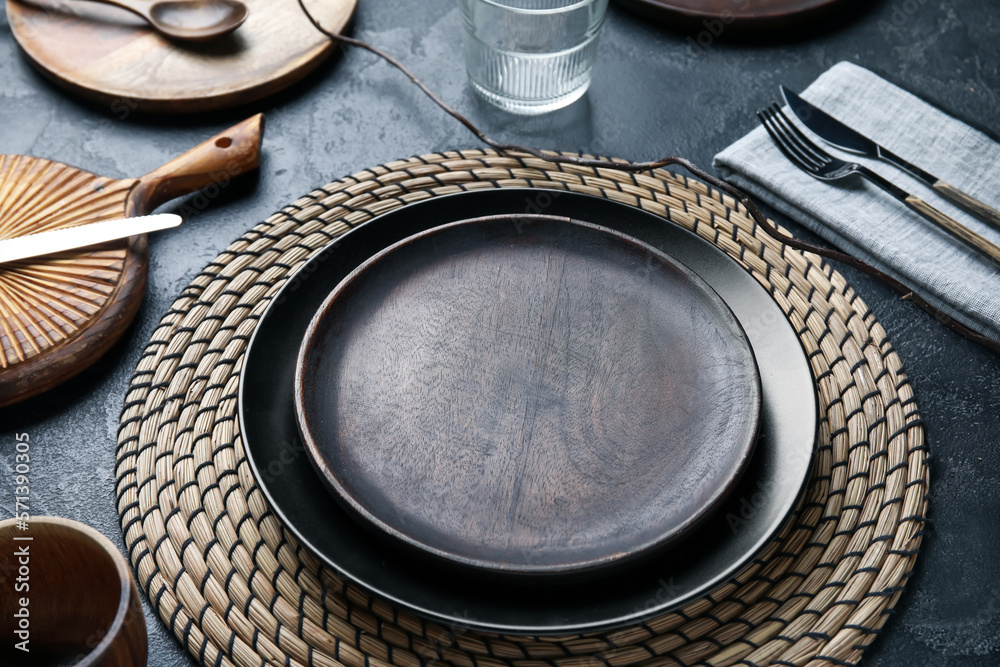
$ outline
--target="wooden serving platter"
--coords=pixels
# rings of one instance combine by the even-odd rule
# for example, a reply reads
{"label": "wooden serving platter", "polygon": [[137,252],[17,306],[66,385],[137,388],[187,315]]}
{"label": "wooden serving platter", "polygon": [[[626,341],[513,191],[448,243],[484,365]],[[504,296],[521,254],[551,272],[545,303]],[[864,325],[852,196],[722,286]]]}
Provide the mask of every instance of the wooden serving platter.
{"label": "wooden serving platter", "polygon": [[[12,32],[26,55],[46,76],[66,89],[111,106],[113,112],[120,115],[136,110],[163,113],[204,112],[251,102],[280,90],[305,76],[323,61],[336,47],[326,36],[318,32],[303,13],[296,0],[244,0],[250,11],[247,21],[231,35],[204,43],[183,43],[169,40],[150,30],[142,20],[124,9],[80,0],[6,0],[7,13]],[[327,30],[340,31],[350,20],[357,0],[305,0],[310,12]]]}
{"label": "wooden serving platter", "polygon": [[[134,317],[144,296],[148,267],[147,237],[137,236],[88,248],[0,265],[0,407],[43,392],[88,367],[119,339]],[[259,114],[215,136],[141,178],[111,179],[47,159],[16,155],[0,155],[0,239],[127,216],[144,215],[169,200],[254,169],[258,164],[264,116]]]}
{"label": "wooden serving platter", "polygon": [[300,352],[295,403],[308,454],[338,499],[375,529],[427,555],[492,576],[541,577],[594,575],[650,555],[692,529],[728,494],[748,462],[757,434],[761,401],[760,379],[748,339],[730,309],[704,281],[668,256],[635,239],[597,225],[556,217],[493,216],[448,224],[410,237],[372,257],[337,286],[312,322]]}
{"label": "wooden serving platter", "polygon": [[639,14],[650,17],[672,27],[698,28],[690,36],[689,41],[693,49],[705,49],[729,31],[741,32],[750,29],[770,28],[775,29],[786,28],[816,19],[832,10],[835,4],[843,4],[845,0],[615,0],[620,4]]}

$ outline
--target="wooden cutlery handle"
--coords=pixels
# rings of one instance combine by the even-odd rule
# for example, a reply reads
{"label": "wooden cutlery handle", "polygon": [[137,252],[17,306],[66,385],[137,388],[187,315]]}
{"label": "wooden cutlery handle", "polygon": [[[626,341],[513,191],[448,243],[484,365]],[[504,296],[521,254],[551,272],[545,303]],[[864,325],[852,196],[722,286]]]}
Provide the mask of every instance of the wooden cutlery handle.
{"label": "wooden cutlery handle", "polygon": [[263,114],[258,114],[196,146],[182,155],[142,177],[132,194],[130,202],[135,214],[145,214],[171,199],[203,189],[213,184],[222,187],[232,178],[256,168],[259,163],[259,152],[263,128]]}
{"label": "wooden cutlery handle", "polygon": [[907,206],[977,249],[995,261],[1000,263],[1000,247],[994,244],[916,196],[911,195],[906,197],[905,202]]}
{"label": "wooden cutlery handle", "polygon": [[976,199],[955,187],[939,179],[933,184],[932,188],[941,195],[986,223],[990,224],[995,229],[1000,230],[1000,212],[986,204]]}

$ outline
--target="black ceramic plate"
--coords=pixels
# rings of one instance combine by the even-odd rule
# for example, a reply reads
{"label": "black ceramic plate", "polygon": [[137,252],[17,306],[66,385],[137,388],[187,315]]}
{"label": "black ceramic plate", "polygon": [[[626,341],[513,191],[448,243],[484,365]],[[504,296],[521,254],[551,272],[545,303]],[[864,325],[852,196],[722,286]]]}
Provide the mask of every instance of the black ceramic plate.
{"label": "black ceramic plate", "polygon": [[368,526],[430,557],[491,576],[541,578],[593,576],[647,558],[697,525],[733,487],[748,462],[757,436],[761,395],[756,365],[748,340],[732,312],[702,279],[654,247],[606,228],[562,217],[515,215],[478,218],[446,224],[411,236],[373,256],[340,282],[314,317],[301,347],[296,378],[296,407],[301,433],[315,468],[340,503]]}
{"label": "black ceramic plate", "polygon": [[[813,453],[817,416],[814,382],[799,341],[778,306],[754,279],[719,249],[673,224],[635,208],[589,196],[538,190],[496,189],[438,197],[387,213],[345,234],[292,277],[263,316],[247,351],[240,389],[240,425],[245,447],[261,488],[289,529],[327,564],[379,596],[421,614],[448,623],[495,632],[557,634],[593,631],[636,622],[697,599],[735,574],[763,548],[793,509],[807,480]],[[358,265],[391,244],[437,225],[484,215],[538,211],[593,222],[633,236],[669,254],[702,277],[729,304],[749,338],[758,363],[762,388],[761,436],[745,474],[727,500],[697,530],[677,545],[640,566],[609,578],[564,586],[514,585],[506,581],[495,583],[435,570],[406,552],[390,549],[335,504],[311,464],[299,437],[293,398],[295,368],[299,345],[313,316],[333,288]]]}

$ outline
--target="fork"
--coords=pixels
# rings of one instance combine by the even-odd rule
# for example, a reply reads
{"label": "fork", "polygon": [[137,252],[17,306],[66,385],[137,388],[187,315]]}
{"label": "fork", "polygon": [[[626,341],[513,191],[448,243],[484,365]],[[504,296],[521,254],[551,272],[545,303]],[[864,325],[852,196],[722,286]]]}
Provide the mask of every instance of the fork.
{"label": "fork", "polygon": [[757,111],[757,116],[772,139],[785,156],[800,169],[818,180],[834,181],[857,174],[881,188],[911,209],[975,248],[995,261],[1000,263],[1000,248],[988,240],[921,199],[909,193],[863,165],[839,159],[829,154],[810,140],[803,132],[788,119],[777,104],[773,103],[766,108]]}

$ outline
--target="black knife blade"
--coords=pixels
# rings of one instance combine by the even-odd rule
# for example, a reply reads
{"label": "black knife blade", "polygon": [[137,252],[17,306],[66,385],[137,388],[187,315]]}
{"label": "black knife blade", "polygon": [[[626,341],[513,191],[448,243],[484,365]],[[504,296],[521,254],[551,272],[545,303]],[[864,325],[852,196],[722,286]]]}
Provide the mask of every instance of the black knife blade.
{"label": "black knife blade", "polygon": [[862,155],[887,162],[921,180],[947,199],[996,229],[1000,230],[1000,212],[893,153],[876,142],[838,120],[802,98],[792,90],[782,85],[781,92],[790,109],[803,124],[827,143],[848,152]]}

